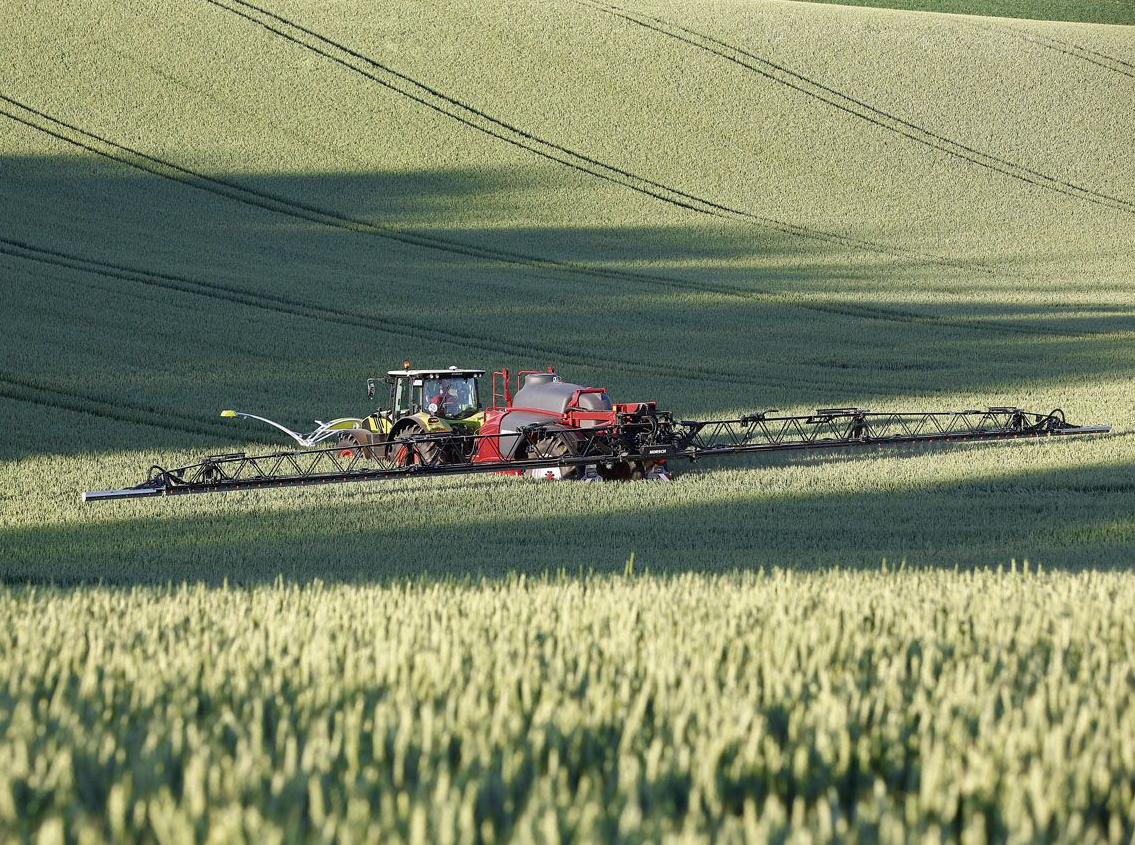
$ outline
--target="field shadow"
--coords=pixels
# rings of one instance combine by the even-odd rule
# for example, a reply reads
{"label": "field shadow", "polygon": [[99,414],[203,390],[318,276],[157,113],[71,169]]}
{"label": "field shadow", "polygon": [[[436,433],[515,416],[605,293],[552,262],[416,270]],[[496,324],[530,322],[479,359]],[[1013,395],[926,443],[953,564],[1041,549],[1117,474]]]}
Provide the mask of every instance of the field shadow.
{"label": "field shadow", "polygon": [[[567,379],[607,386],[619,400],[654,399],[686,418],[732,409],[900,402],[907,396],[960,395],[977,404],[1016,403],[1018,385],[1054,385],[1045,405],[1064,404],[1058,385],[1128,375],[1135,367],[1135,307],[1092,305],[1060,312],[1037,303],[923,304],[895,300],[894,286],[934,285],[942,275],[966,272],[922,263],[912,256],[876,255],[749,225],[692,218],[687,225],[546,225],[543,187],[537,172],[502,170],[280,175],[211,174],[247,187],[253,197],[285,198],[283,213],[84,158],[0,157],[0,272],[6,287],[0,378],[0,420],[17,435],[0,442],[0,459],[150,448],[162,454],[213,444],[222,452],[257,432],[222,424],[216,414],[226,407],[265,413],[297,429],[311,428],[313,419],[370,413],[362,382],[402,360],[513,368],[555,365]],[[511,226],[483,222],[500,215],[518,221]]]}
{"label": "field shadow", "polygon": [[[491,579],[515,574],[619,572],[633,550],[638,568],[657,574],[765,568],[878,567],[885,557],[892,566],[968,567],[1005,565],[1025,559],[1049,569],[1128,569],[1135,554],[1135,518],[1130,508],[1135,483],[1132,465],[1017,472],[985,478],[930,484],[908,484],[893,476],[888,485],[826,491],[790,484],[767,490],[786,463],[762,466],[749,462],[754,487],[713,497],[715,484],[738,483],[712,471],[684,476],[669,484],[590,486],[493,479],[414,487],[390,484],[343,488],[319,503],[280,508],[289,494],[226,494],[220,508],[201,513],[196,499],[104,505],[96,520],[82,524],[20,527],[0,535],[0,581],[14,585],[27,583],[136,585],[190,582],[256,584],[275,580],[384,583],[421,578]],[[446,513],[443,501],[460,494],[464,513]]]}

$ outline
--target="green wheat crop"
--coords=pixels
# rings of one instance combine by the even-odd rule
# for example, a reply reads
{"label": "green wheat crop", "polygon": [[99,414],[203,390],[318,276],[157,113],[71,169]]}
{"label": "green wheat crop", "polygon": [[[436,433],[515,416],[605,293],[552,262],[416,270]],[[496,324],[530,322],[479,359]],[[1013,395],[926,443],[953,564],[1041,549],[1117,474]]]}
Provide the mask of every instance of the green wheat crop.
{"label": "green wheat crop", "polygon": [[[0,843],[595,841],[1129,842],[1135,834],[1132,613],[1135,596],[1135,192],[1132,28],[780,2],[320,3],[305,0],[13,3],[0,32]],[[281,448],[268,430],[219,419],[223,407],[265,413],[292,427],[373,411],[362,383],[408,357],[419,365],[557,367],[565,379],[608,388],[616,401],[653,400],[682,419],[842,405],[911,411],[1013,404],[1115,429],[1089,439],[738,460],[679,470],[672,484],[558,484],[494,477],[80,505],[79,492],[139,483],[148,470],[232,450]],[[1026,1],[951,10],[1122,21],[1123,2],[1036,5]]]}
{"label": "green wheat crop", "polygon": [[24,588],[0,592],[0,719],[0,830],[46,842],[76,841],[289,842],[659,841],[798,841],[1127,842],[1131,838],[1135,775],[1135,587],[1126,575],[1029,573],[1004,571],[793,574],[785,571],[725,577],[511,579],[502,583],[344,587],[335,586],[61,591]]}

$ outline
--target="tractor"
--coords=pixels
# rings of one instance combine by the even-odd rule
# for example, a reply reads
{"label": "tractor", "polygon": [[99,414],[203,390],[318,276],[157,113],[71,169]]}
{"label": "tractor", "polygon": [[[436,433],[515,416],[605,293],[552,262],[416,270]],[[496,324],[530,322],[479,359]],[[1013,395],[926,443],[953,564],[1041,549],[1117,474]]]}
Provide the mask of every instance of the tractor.
{"label": "tractor", "polygon": [[473,449],[473,439],[426,440],[415,449],[408,449],[404,441],[423,435],[459,434],[474,435],[479,431],[484,419],[478,383],[485,370],[450,367],[443,369],[410,369],[410,361],[404,361],[402,369],[389,371],[385,377],[367,379],[367,395],[374,399],[377,383],[386,384],[390,390],[386,409],[380,408],[348,429],[340,429],[338,444],[347,453],[360,448],[367,457],[376,460],[394,459],[399,462],[447,463],[464,460]]}
{"label": "tractor", "polygon": [[379,408],[365,418],[343,417],[327,422],[316,420],[317,428],[305,435],[265,417],[241,411],[226,410],[221,413],[223,417],[252,419],[272,426],[290,437],[303,447],[314,447],[334,438],[343,450],[361,449],[369,460],[386,460],[399,457],[406,462],[417,462],[424,458],[431,463],[462,460],[472,448],[471,440],[459,449],[457,440],[446,441],[444,450],[439,450],[436,440],[421,443],[416,450],[404,448],[406,441],[423,435],[476,434],[484,421],[478,381],[484,374],[485,370],[456,368],[410,369],[410,361],[404,361],[401,369],[391,370],[384,377],[367,379],[368,397],[375,398],[377,383],[387,385],[390,393],[385,408]]}
{"label": "tractor", "polygon": [[[367,379],[368,396],[374,397],[378,382],[390,385],[388,410],[379,410],[339,433],[338,445],[343,458],[359,455],[369,460],[432,466],[555,457],[570,458],[579,452],[588,429],[605,429],[614,425],[619,413],[653,409],[653,403],[614,406],[604,389],[563,382],[551,367],[546,371],[523,370],[516,374],[516,395],[509,388],[509,369],[494,372],[492,404],[486,408],[481,405],[478,381],[486,371],[470,369],[410,369],[408,360],[402,369],[390,371],[384,379]],[[598,465],[597,473],[605,477],[641,477],[652,465],[632,464]],[[584,475],[585,467],[539,469],[539,477],[572,477]],[[496,389],[499,376],[503,389]]]}

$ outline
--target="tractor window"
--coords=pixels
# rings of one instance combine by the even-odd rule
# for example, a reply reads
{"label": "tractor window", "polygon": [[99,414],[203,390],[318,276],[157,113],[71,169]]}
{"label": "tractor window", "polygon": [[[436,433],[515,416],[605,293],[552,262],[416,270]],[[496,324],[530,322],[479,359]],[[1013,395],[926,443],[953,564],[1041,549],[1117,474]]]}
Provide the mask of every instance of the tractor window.
{"label": "tractor window", "polygon": [[402,415],[408,413],[411,404],[410,387],[410,380],[401,377],[397,379],[394,392],[394,411],[396,415]]}
{"label": "tractor window", "polygon": [[477,412],[480,408],[476,376],[441,376],[434,378],[425,378],[423,386],[423,410],[452,419],[467,417]]}

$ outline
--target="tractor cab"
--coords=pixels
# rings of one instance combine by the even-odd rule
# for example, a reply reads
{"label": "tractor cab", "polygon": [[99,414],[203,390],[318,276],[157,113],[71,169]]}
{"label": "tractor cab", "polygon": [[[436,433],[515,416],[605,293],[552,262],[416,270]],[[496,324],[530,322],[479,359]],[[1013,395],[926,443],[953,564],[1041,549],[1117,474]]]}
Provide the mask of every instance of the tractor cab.
{"label": "tractor cab", "polygon": [[375,396],[376,383],[382,382],[389,387],[389,399],[385,409],[378,412],[392,428],[401,420],[420,417],[421,427],[428,431],[435,431],[439,426],[447,428],[453,425],[475,430],[479,427],[483,417],[479,388],[479,381],[485,370],[449,368],[441,369],[410,369],[407,362],[403,369],[389,371],[385,377],[367,379],[368,395]]}

